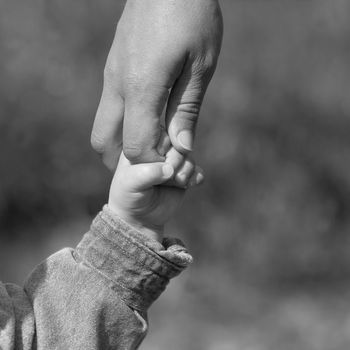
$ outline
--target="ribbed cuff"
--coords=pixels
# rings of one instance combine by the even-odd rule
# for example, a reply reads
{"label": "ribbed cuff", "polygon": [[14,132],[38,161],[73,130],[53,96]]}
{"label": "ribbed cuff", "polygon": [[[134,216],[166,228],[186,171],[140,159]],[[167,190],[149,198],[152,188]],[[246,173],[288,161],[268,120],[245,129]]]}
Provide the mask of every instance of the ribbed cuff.
{"label": "ribbed cuff", "polygon": [[177,239],[165,238],[162,243],[149,239],[119,218],[107,207],[107,206],[106,205],[93,222],[89,232],[85,234],[76,251],[80,259],[99,273],[103,275],[111,282],[111,286],[130,307],[140,311],[146,311],[164,290],[170,279],[176,276],[192,262],[192,257],[187,252],[182,242]]}

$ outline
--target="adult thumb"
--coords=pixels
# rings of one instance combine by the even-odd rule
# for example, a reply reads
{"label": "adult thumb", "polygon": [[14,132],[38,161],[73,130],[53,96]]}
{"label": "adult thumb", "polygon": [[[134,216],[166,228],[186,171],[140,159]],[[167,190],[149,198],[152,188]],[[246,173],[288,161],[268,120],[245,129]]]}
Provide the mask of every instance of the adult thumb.
{"label": "adult thumb", "polygon": [[166,118],[167,130],[172,144],[178,152],[184,154],[192,151],[194,142],[196,127],[202,102],[213,72],[209,67],[197,70],[191,66],[186,65],[182,74],[178,79],[172,89],[168,101],[166,113]]}

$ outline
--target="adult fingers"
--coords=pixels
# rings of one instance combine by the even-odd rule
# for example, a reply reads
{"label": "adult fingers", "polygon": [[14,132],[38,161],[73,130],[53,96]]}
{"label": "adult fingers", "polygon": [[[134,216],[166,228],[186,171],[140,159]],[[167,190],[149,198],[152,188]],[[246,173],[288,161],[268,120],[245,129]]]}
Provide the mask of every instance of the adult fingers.
{"label": "adult fingers", "polygon": [[129,80],[125,100],[125,111],[123,129],[123,151],[127,158],[133,163],[159,162],[164,160],[164,157],[159,154],[157,150],[161,135],[160,119],[168,96],[168,89],[148,82],[130,82]]}
{"label": "adult fingers", "polygon": [[103,90],[100,102],[96,115],[91,136],[91,144],[94,150],[101,155],[104,163],[111,170],[115,170],[122,147],[122,130],[123,126],[124,104],[122,97],[109,86],[106,84],[103,89]]}

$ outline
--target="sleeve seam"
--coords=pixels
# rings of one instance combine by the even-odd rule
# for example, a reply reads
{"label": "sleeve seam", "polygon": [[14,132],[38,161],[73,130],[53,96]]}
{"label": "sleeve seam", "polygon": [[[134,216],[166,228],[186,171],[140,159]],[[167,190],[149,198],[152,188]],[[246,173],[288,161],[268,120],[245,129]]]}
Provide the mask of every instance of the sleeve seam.
{"label": "sleeve seam", "polygon": [[[130,237],[129,237],[124,234],[122,234],[123,238],[124,239],[128,241],[130,243],[135,245],[140,249],[152,256],[159,261],[165,264],[171,269],[175,270],[177,272],[182,270],[181,266],[178,265],[164,258],[148,247],[135,240],[131,240]],[[113,231],[117,233],[117,231],[114,227],[111,222],[108,221],[111,219],[101,216],[101,218],[107,225],[111,226]],[[117,242],[112,239],[108,237],[102,232],[100,233],[106,238],[112,242],[117,243]]]}
{"label": "sleeve seam", "polygon": [[[166,279],[167,279],[167,277],[166,275],[162,275],[153,269],[152,269],[144,263],[143,263],[138,260],[134,260],[135,264],[136,264],[140,267],[144,267],[149,269],[153,273],[161,278]],[[121,251],[129,258],[133,259],[133,258],[124,248],[117,244],[118,243],[108,237],[102,233],[100,234],[106,239],[114,244],[116,244]]]}

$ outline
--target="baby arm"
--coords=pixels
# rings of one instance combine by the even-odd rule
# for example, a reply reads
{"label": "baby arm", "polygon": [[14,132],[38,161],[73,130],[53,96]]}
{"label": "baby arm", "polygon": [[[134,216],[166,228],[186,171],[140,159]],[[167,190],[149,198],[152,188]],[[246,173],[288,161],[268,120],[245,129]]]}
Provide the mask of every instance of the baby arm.
{"label": "baby arm", "polygon": [[66,248],[54,254],[44,261],[31,273],[23,289],[14,285],[0,283],[0,349],[6,350],[25,349],[82,349],[86,350],[109,349],[137,349],[147,332],[147,310],[163,291],[170,279],[179,274],[192,260],[179,240],[163,239],[164,224],[168,220],[182,200],[185,190],[172,187],[158,185],[178,176],[189,186],[200,183],[203,179],[202,173],[192,160],[169,149],[166,155],[166,162],[131,165],[122,154],[111,186],[109,203],[95,219],[76,249]]}

